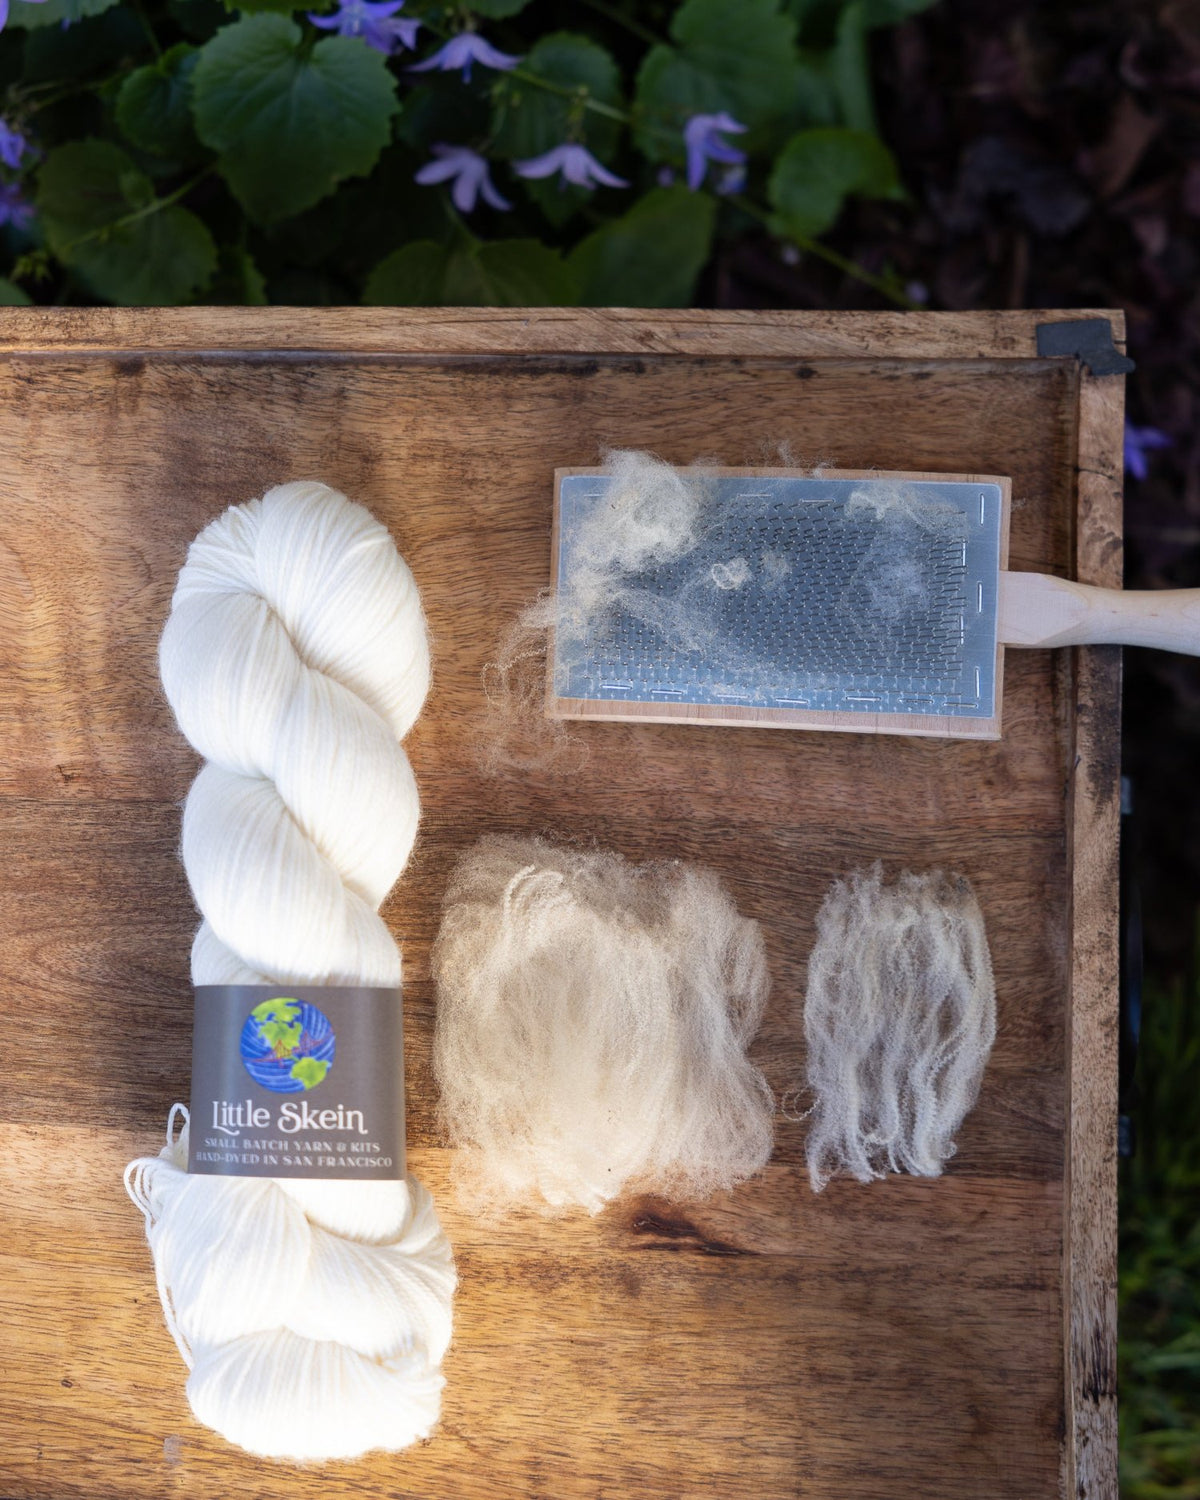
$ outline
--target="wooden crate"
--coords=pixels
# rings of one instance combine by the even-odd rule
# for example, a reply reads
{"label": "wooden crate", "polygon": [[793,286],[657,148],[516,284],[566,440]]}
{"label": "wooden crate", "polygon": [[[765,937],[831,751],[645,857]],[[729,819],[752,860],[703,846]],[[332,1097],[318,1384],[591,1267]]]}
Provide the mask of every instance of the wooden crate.
{"label": "wooden crate", "polygon": [[[0,1490],[5,1497],[314,1496],[405,1497],[851,1497],[855,1500],[1115,1496],[1116,879],[1119,655],[1115,650],[1007,654],[1003,739],[989,743],[660,725],[585,724],[591,757],[583,773],[482,777],[476,762],[482,671],[505,623],[546,582],[553,468],[594,463],[600,443],[650,447],[671,462],[769,463],[783,442],[792,462],[1013,475],[1011,565],[1119,585],[1122,380],[1036,353],[1035,325],[1084,315],[517,311],[4,309],[0,322],[0,1222]],[[179,803],[196,768],[156,682],[155,644],[188,540],[225,506],[288,478],[314,474],[345,490],[385,519],[421,584],[435,642],[434,691],[410,742],[425,811],[415,859],[384,911],[405,952],[406,1056],[412,1170],[433,1189],[457,1252],[461,1281],[442,1426],[419,1450],[309,1472],[250,1460],[191,1421],[179,1358],[163,1325],[140,1219],[120,1186],[125,1160],[157,1146],[171,1101],[186,1096],[190,1024],[187,955],[195,918],[178,857]],[[455,1205],[433,1119],[429,949],[451,860],[487,829],[583,834],[636,858],[678,855],[715,865],[768,935],[775,990],[757,1054],[785,1102],[802,1078],[801,1002],[816,910],[831,879],[864,862],[960,869],[974,881],[988,921],[999,993],[999,1034],[980,1100],[944,1178],[808,1187],[798,1111],[785,1107],[770,1168],[741,1191],[703,1203],[622,1202],[599,1217],[481,1227]]]}

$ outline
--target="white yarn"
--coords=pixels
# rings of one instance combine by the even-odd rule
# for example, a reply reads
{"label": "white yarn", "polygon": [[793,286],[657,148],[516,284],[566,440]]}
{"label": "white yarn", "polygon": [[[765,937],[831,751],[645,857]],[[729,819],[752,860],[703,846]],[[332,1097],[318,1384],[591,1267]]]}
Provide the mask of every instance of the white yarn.
{"label": "white yarn", "polygon": [[817,917],[817,940],[809,961],[805,1017],[808,1084],[814,1099],[806,1151],[812,1185],[817,1192],[840,1170],[864,1182],[897,1171],[936,1177],[955,1150],[953,1137],[975,1101],[996,1031],[995,988],[982,914],[967,880],[937,871],[922,876],[904,871],[893,885],[884,885],[880,863],[833,884]]}
{"label": "white yarn", "polygon": [[432,962],[439,995],[434,1057],[444,1129],[459,1151],[459,1185],[474,1204],[492,1210],[523,1204],[549,1211],[581,1205],[593,1213],[623,1192],[641,1190],[676,1198],[700,1197],[735,1184],[763,1168],[773,1147],[773,1096],[764,1076],[745,1054],[765,1009],[769,985],[763,937],[757,924],[740,916],[714,872],[676,862],[639,868],[613,853],[559,849],[539,839],[490,836],[463,857],[453,874]]}
{"label": "white yarn", "polygon": [[[409,858],[420,812],[415,781],[399,740],[415,722],[430,681],[427,635],[415,582],[384,528],[363,509],[321,483],[290,483],[224,513],[196,537],[180,575],[160,647],[162,683],[181,729],[206,761],[189,791],[183,818],[183,859],[203,920],[191,949],[193,982],[399,986],[402,960],[377,909]],[[188,1176],[186,1130],[173,1142],[170,1122],[165,1150],[129,1164],[126,1186],[144,1213],[166,1319],[191,1370],[187,1391],[196,1418],[253,1454],[300,1459],[350,1458],[374,1448],[398,1449],[428,1434],[438,1417],[455,1279],[452,1255],[427,1191],[418,1184]]]}

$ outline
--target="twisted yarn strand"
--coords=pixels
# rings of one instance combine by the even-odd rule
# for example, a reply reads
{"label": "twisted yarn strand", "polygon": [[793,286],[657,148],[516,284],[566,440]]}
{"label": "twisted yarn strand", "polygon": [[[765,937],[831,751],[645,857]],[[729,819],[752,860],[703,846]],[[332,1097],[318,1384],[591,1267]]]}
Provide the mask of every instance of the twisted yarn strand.
{"label": "twisted yarn strand", "polygon": [[[401,740],[419,714],[429,683],[428,643],[416,583],[385,530],[367,511],[320,483],[277,486],[260,499],[229,509],[195,538],[180,576],[159,650],[162,683],[181,730],[205,759],[185,801],[182,857],[202,920],[192,948],[193,983],[399,986],[402,959],[377,909],[408,861],[419,818],[418,793]],[[170,1124],[164,1151],[129,1164],[126,1186],[143,1211],[167,1322],[191,1371],[186,1390],[196,1418],[253,1454],[307,1460],[353,1457],[375,1448],[399,1449],[429,1434],[438,1417],[455,1279],[452,1255],[428,1193],[419,1183],[188,1176],[186,1127],[176,1140]]]}

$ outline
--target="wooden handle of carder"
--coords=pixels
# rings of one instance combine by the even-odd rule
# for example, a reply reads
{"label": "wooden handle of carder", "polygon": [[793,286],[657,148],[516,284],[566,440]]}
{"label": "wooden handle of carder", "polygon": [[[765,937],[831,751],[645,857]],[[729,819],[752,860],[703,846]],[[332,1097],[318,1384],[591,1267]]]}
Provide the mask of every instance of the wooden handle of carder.
{"label": "wooden handle of carder", "polygon": [[1200,656],[1200,590],[1123,591],[1097,588],[1048,575],[1018,572],[999,573],[998,642],[1013,647],[1051,647],[1094,644],[1118,644],[1150,647]]}

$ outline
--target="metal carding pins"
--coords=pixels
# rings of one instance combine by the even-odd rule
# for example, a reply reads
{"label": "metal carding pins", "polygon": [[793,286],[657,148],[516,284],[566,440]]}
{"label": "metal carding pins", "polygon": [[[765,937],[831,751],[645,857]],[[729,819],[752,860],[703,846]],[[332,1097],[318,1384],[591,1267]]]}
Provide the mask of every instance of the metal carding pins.
{"label": "metal carding pins", "polygon": [[558,470],[557,474],[552,578],[560,608],[547,683],[547,709],[551,716],[782,727],[986,739],[1000,735],[1004,647],[1110,643],[1151,645],[1200,655],[1200,590],[1121,594],[1044,575],[1006,572],[1011,481],[1005,477],[870,472],[712,469],[703,472],[705,497],[699,523],[686,546],[668,561],[624,577],[613,605],[584,617],[585,638],[563,627],[562,604],[588,566],[581,541],[607,501],[609,478],[597,470]]}

